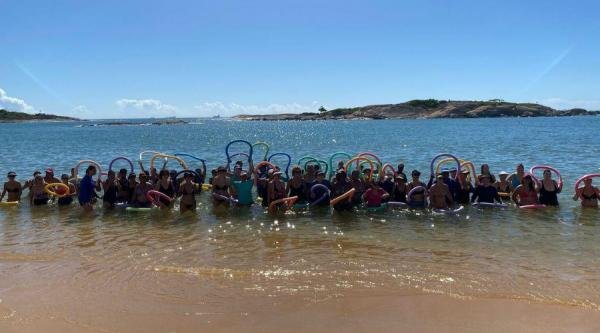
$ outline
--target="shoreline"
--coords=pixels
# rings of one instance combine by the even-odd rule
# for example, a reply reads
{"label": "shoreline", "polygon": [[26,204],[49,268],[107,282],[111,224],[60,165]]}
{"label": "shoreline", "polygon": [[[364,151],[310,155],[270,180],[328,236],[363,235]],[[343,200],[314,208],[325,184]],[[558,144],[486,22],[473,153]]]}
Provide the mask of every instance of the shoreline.
{"label": "shoreline", "polygon": [[[476,299],[460,299],[443,295],[385,293],[380,290],[352,291],[342,297],[332,297],[321,300],[303,298],[298,295],[271,298],[267,295],[238,297],[228,305],[227,300],[206,298],[199,304],[192,306],[197,311],[189,312],[190,304],[166,304],[164,308],[151,305],[145,309],[132,308],[125,312],[94,314],[95,308],[86,309],[88,315],[82,316],[67,311],[46,316],[37,314],[21,319],[19,309],[12,315],[0,307],[0,331],[7,333],[57,332],[196,332],[200,331],[221,332],[262,332],[282,329],[286,332],[368,332],[377,331],[412,332],[514,332],[518,331],[539,332],[562,332],[566,331],[593,332],[600,330],[600,312],[573,306],[543,304],[517,300],[488,298]],[[6,301],[0,305],[6,307]]]}

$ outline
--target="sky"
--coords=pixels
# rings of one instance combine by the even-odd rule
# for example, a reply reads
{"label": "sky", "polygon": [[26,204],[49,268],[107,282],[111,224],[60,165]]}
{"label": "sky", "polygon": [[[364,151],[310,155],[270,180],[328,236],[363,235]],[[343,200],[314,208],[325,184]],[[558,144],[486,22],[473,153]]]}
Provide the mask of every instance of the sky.
{"label": "sky", "polygon": [[476,100],[501,99],[518,102],[535,102],[561,109],[579,107],[600,111],[600,1],[489,1],[441,0],[387,1],[319,0],[285,1],[153,1],[61,1],[0,0],[0,107],[15,111],[52,113],[83,118],[186,117],[228,116],[245,113],[314,112],[322,105],[328,109],[376,104],[398,103],[413,99]]}

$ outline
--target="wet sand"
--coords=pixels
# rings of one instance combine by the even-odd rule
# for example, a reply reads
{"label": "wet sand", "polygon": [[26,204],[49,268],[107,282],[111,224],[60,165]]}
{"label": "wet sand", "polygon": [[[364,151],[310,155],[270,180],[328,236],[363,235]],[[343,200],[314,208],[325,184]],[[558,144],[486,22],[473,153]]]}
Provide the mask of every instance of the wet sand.
{"label": "wet sand", "polygon": [[9,298],[0,303],[0,331],[5,333],[22,332],[238,332],[270,332],[274,331],[299,332],[481,332],[594,332],[600,331],[600,312],[572,306],[540,304],[517,300],[499,299],[458,299],[450,296],[419,294],[407,295],[375,290],[354,292],[321,300],[317,294],[313,300],[298,296],[280,297],[256,296],[238,297],[229,305],[226,300],[217,301],[209,299],[193,306],[186,304],[170,304],[163,307],[159,304],[136,304],[135,300],[128,300],[130,307],[126,310],[119,310],[118,301],[113,311],[109,309],[111,304],[87,304],[79,308],[62,306],[59,298],[53,310],[34,305],[35,299],[19,299],[17,305]]}

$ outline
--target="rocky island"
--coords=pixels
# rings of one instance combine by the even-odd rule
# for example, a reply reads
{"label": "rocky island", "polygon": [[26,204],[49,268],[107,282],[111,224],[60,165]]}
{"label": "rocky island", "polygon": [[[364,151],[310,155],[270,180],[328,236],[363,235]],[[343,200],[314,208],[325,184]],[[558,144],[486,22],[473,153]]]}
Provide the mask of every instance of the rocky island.
{"label": "rocky island", "polygon": [[80,119],[70,117],[47,114],[42,113],[32,114],[21,112],[14,112],[3,109],[0,109],[0,122],[11,122],[34,121],[79,121]]}
{"label": "rocky island", "polygon": [[394,104],[371,105],[361,107],[332,109],[328,111],[321,107],[318,112],[312,113],[257,115],[238,115],[233,118],[241,120],[262,120],[266,121],[289,120],[325,120],[348,119],[413,119],[422,118],[426,119],[445,118],[480,118],[503,117],[546,117],[592,115],[598,115],[600,112],[581,109],[559,110],[535,103],[514,103],[501,100],[477,101],[451,101],[428,99],[426,100],[412,100],[404,103]]}

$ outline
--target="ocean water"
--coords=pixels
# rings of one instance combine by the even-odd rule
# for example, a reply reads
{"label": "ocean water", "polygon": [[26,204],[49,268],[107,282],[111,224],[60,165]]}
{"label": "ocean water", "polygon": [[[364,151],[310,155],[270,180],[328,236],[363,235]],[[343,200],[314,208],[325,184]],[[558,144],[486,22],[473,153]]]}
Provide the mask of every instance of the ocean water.
{"label": "ocean water", "polygon": [[[477,164],[488,163],[496,175],[500,170],[513,171],[517,163],[524,163],[527,169],[536,164],[549,164],[560,170],[566,183],[560,198],[561,207],[533,211],[467,208],[457,216],[438,216],[425,211],[398,210],[382,213],[341,214],[324,211],[293,213],[275,217],[265,214],[262,208],[214,210],[206,194],[200,195],[198,213],[181,215],[177,211],[130,214],[120,211],[103,211],[100,207],[91,215],[83,214],[78,206],[31,208],[26,205],[0,208],[0,297],[0,309],[14,318],[33,316],[55,316],[65,312],[83,317],[91,307],[98,313],[142,312],[150,309],[180,314],[182,307],[192,312],[199,303],[219,306],[239,299],[257,297],[299,296],[299,301],[340,297],[353,291],[386,290],[409,294],[441,294],[464,298],[508,298],[555,304],[566,304],[600,310],[600,213],[596,210],[583,210],[571,199],[574,181],[583,174],[598,172],[600,147],[597,142],[600,117],[556,118],[283,122],[247,122],[223,120],[198,120],[186,125],[80,127],[78,123],[42,123],[0,124],[0,172],[16,171],[23,182],[35,170],[53,167],[57,173],[67,173],[79,160],[93,159],[105,167],[118,155],[137,160],[140,151],[185,152],[208,160],[209,169],[225,163],[225,146],[230,140],[267,141],[272,151],[290,153],[295,161],[306,154],[327,160],[333,152],[374,152],[385,162],[405,162],[407,171],[417,168],[428,177],[430,160],[439,153],[450,153]],[[30,313],[11,310],[11,300],[17,303],[34,294],[37,300]]]}

